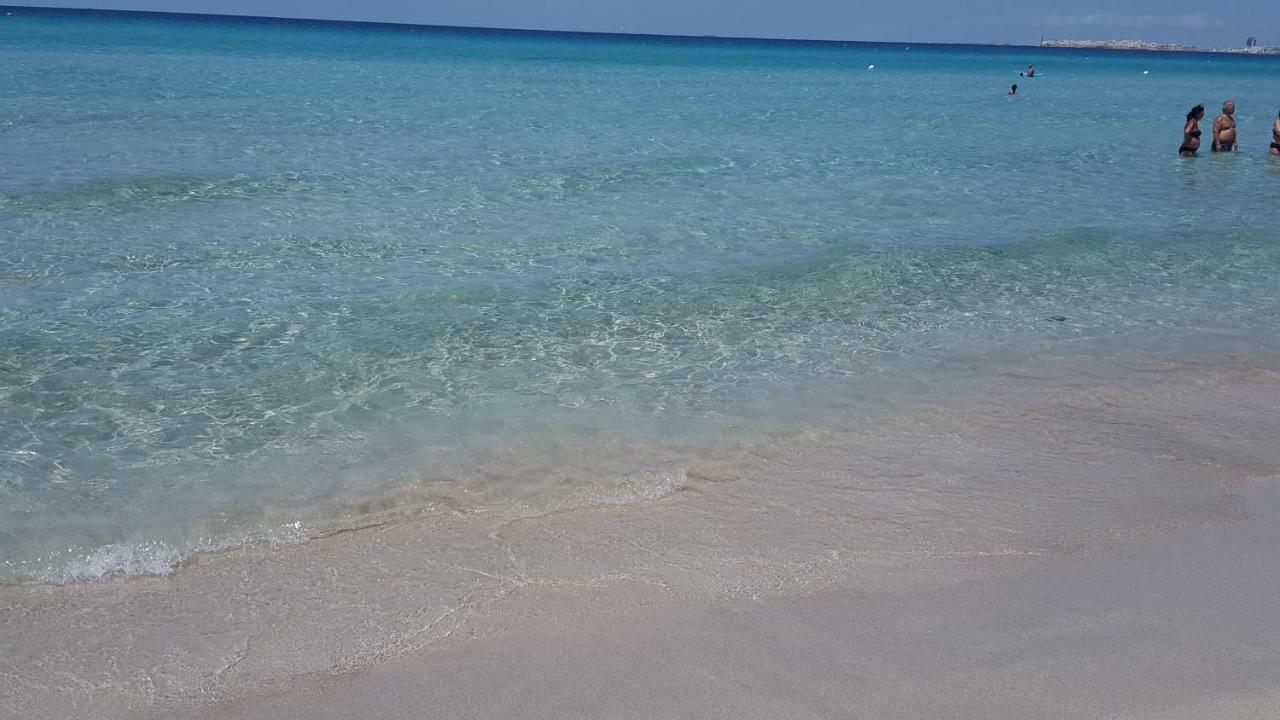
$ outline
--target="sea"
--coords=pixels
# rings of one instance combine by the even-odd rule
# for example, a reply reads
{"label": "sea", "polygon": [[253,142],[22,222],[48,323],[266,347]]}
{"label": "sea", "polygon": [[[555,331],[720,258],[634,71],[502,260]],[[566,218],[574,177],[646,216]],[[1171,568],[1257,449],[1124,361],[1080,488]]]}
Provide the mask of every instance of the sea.
{"label": "sea", "polygon": [[[855,417],[873,418],[908,400],[962,392],[1011,362],[1078,361],[1135,349],[1173,359],[1276,351],[1280,332],[1280,159],[1266,155],[1280,99],[1280,58],[904,43],[836,43],[520,32],[199,16],[123,14],[0,8],[0,583],[64,583],[170,573],[196,555],[261,543],[290,543],[430,513],[523,514],[659,499],[687,482],[691,462],[757,449]],[[1200,103],[1212,117],[1225,99],[1238,103],[1239,153],[1178,157],[1185,114]]]}

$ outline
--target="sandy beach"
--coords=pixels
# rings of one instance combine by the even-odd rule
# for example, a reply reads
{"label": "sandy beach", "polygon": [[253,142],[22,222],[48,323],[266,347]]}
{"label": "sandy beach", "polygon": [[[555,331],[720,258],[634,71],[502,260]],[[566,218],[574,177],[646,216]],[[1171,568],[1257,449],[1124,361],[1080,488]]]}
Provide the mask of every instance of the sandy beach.
{"label": "sandy beach", "polygon": [[472,643],[453,642],[348,677],[316,679],[198,712],[195,718],[344,718],[360,714],[389,718],[1000,718],[1257,719],[1280,717],[1280,647],[1280,578],[1273,553],[1280,542],[1280,494],[1271,482],[1243,491],[1248,520],[1228,527],[1204,528],[1085,556],[1038,559],[971,560],[881,571],[802,598],[772,603],[737,603],[714,609],[689,607],[627,582],[587,591],[542,591],[516,597],[486,618],[510,627],[502,636]]}
{"label": "sandy beach", "polygon": [[442,513],[294,545],[261,545],[197,559],[169,577],[0,588],[0,631],[7,652],[0,664],[5,717],[197,718],[410,717],[901,717],[1242,718],[1275,716],[1280,668],[1279,474],[1280,381],[1270,356],[1220,357],[1204,362],[1160,361],[1123,355],[1102,362],[1014,367],[962,402],[918,403],[891,416],[816,433],[784,449],[688,470],[686,479],[665,497],[519,518]]}

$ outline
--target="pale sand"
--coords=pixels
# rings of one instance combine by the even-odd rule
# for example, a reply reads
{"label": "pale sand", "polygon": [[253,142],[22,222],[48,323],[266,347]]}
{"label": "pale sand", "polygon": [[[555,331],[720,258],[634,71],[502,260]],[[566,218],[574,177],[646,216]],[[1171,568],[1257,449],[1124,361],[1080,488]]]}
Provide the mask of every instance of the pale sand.
{"label": "pale sand", "polygon": [[[499,637],[429,650],[351,676],[323,679],[200,712],[195,718],[281,719],[396,718],[997,718],[1280,719],[1280,487],[1273,481],[1246,490],[1251,518],[1242,524],[1190,531],[1096,554],[1045,560],[981,561],[879,573],[867,590],[856,580],[808,597],[767,604],[740,603],[712,609],[672,603],[642,587],[615,586],[587,592],[532,591],[496,611],[511,629]],[[611,607],[633,608],[621,622]]]}
{"label": "pale sand", "polygon": [[259,546],[203,558],[167,578],[0,588],[0,718],[244,718],[977,717],[1280,717],[1280,378],[1278,358],[1262,356],[1198,363],[1112,358],[1076,366],[1015,368],[964,402],[921,403],[889,417],[813,432],[733,461],[693,467],[675,492],[660,499],[520,517],[442,512],[294,546]]}

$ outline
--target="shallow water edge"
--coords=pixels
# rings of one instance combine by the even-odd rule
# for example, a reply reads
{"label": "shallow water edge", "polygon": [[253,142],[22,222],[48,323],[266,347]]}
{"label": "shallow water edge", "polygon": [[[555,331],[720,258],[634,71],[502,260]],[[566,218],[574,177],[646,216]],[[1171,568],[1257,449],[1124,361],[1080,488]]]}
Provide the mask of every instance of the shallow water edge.
{"label": "shallow water edge", "polygon": [[169,577],[121,578],[104,582],[0,587],[0,640],[9,651],[0,661],[2,706],[40,708],[28,717],[60,717],[71,707],[121,707],[121,717],[235,697],[307,675],[349,672],[437,644],[502,634],[485,619],[510,598],[543,591],[569,593],[624,583],[690,606],[769,602],[851,582],[876,583],[877,569],[1079,557],[1142,539],[1240,522],[1249,517],[1243,488],[1280,478],[1280,453],[1272,441],[1280,426],[1280,355],[1221,355],[1204,361],[1172,360],[1130,352],[1073,363],[1069,360],[1016,364],[962,398],[919,402],[873,421],[859,420],[729,460],[685,469],[684,481],[666,494],[631,504],[600,503],[539,514],[476,513],[446,510],[295,545],[258,544],[197,559]]}

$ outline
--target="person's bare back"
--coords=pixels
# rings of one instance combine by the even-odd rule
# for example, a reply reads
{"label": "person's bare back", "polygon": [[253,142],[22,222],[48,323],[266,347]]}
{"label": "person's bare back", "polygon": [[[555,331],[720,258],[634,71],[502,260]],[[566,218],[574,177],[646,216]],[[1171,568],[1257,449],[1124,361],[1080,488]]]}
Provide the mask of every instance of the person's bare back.
{"label": "person's bare back", "polygon": [[1280,118],[1279,116],[1273,124],[1272,130],[1273,134],[1273,139],[1270,146],[1270,155],[1280,155]]}

